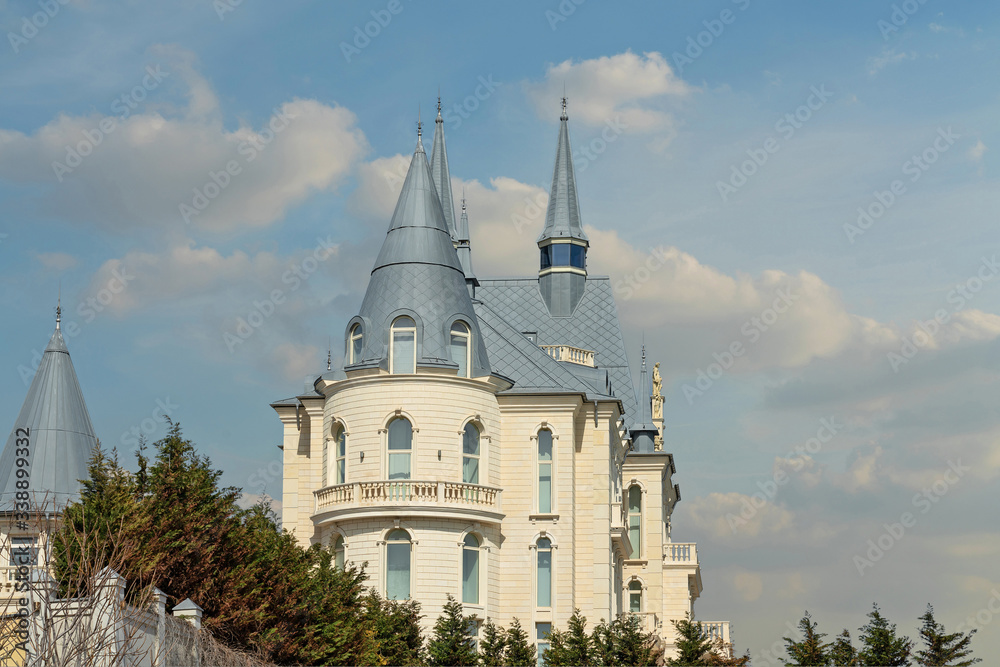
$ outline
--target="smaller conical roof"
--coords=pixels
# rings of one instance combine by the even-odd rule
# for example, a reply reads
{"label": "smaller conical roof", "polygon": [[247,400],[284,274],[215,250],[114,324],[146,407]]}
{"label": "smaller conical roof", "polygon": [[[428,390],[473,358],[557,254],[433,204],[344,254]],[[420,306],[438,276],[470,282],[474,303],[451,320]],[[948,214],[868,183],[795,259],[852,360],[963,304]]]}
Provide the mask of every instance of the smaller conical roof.
{"label": "smaller conical roof", "polygon": [[455,217],[449,166],[444,133],[443,120],[441,112],[441,101],[439,96],[437,106],[437,116],[435,120],[435,127],[430,164],[434,185],[440,199],[445,220],[447,224],[449,233],[454,242],[459,239]]}
{"label": "smaller conical roof", "polygon": [[538,242],[553,238],[570,238],[590,242],[583,230],[580,215],[580,209],[568,129],[568,116],[566,110],[566,99],[563,98],[563,112],[561,116],[556,159],[544,227],[539,237]]}
{"label": "smaller conical roof", "polygon": [[654,440],[659,431],[657,427],[652,423],[651,410],[651,390],[647,375],[645,347],[643,345],[639,389],[639,396],[637,397],[638,413],[635,421],[629,430],[632,436],[634,450],[641,453],[646,453],[654,451],[655,445]]}
{"label": "smaller conical roof", "polygon": [[466,278],[466,282],[478,286],[479,282],[475,274],[472,266],[471,249],[471,243],[468,218],[466,205],[466,201],[463,194],[461,205],[461,213],[458,228],[458,243],[456,248],[463,272]]}
{"label": "smaller conical roof", "polygon": [[[78,498],[82,480],[89,478],[88,464],[97,441],[73,365],[57,320],[56,329],[48,343],[17,419],[0,458],[0,510],[6,509],[14,500],[16,492],[26,490],[32,494],[32,502],[61,506]],[[18,488],[17,481],[28,481],[28,488]],[[18,476],[18,470],[27,470],[27,475]],[[22,440],[27,431],[27,447]],[[21,450],[27,448],[26,457]],[[23,460],[27,465],[17,464]]]}

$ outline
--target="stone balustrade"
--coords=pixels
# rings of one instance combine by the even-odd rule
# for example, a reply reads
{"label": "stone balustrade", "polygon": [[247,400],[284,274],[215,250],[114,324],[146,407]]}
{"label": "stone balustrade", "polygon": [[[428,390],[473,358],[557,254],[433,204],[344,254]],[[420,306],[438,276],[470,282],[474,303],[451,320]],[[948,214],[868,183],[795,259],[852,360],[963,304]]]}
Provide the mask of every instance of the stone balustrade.
{"label": "stone balustrade", "polygon": [[480,509],[495,512],[500,512],[500,488],[480,485],[455,482],[415,480],[385,480],[348,483],[326,487],[315,492],[315,514],[339,510],[373,508],[391,505],[409,505],[435,507]]}
{"label": "stone balustrade", "polygon": [[697,564],[698,562],[696,543],[668,543],[663,545],[663,554],[664,563],[686,563]]}
{"label": "stone balustrade", "polygon": [[593,351],[566,345],[541,345],[540,347],[551,357],[557,361],[562,361],[590,367],[595,367],[595,352]]}

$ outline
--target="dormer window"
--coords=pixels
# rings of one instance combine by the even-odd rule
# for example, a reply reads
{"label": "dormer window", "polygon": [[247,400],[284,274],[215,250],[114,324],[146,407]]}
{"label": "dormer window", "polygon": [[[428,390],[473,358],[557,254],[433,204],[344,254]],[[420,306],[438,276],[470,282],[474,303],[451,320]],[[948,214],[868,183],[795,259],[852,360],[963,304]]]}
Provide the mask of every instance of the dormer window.
{"label": "dormer window", "polygon": [[362,357],[363,343],[363,329],[361,324],[356,324],[350,329],[348,352],[349,364],[359,363]]}
{"label": "dormer window", "polygon": [[452,361],[459,365],[458,373],[458,377],[469,377],[470,361],[471,336],[469,328],[464,322],[458,321],[452,325],[450,332],[450,346]]}
{"label": "dormer window", "polygon": [[390,373],[395,374],[415,374],[416,354],[416,326],[414,320],[407,316],[402,316],[393,321],[391,328]]}

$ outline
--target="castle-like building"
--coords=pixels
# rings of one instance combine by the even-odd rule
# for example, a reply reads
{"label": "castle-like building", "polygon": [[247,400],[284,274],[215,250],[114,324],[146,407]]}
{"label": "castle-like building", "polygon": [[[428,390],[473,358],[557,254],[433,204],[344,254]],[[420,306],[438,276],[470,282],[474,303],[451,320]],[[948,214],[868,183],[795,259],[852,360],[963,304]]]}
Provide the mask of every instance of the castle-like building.
{"label": "castle-like building", "polygon": [[[553,628],[564,628],[575,608],[593,622],[627,612],[641,615],[645,629],[661,635],[669,657],[675,635],[670,621],[692,613],[703,586],[696,544],[673,542],[670,520],[680,494],[673,455],[663,450],[662,402],[658,364],[650,387],[644,358],[635,392],[610,279],[590,274],[588,237],[583,230],[564,99],[545,226],[537,240],[539,272],[533,277],[478,278],[473,270],[468,216],[464,200],[456,220],[440,103],[429,161],[418,129],[417,145],[362,303],[344,331],[344,366],[317,377],[311,392],[272,403],[283,425],[283,523],[304,546],[316,543],[333,546],[338,563],[366,563],[371,585],[388,598],[419,600],[429,629],[451,593],[468,613],[506,626],[517,616],[545,649],[544,636]],[[708,629],[728,643],[729,623],[715,621]]]}

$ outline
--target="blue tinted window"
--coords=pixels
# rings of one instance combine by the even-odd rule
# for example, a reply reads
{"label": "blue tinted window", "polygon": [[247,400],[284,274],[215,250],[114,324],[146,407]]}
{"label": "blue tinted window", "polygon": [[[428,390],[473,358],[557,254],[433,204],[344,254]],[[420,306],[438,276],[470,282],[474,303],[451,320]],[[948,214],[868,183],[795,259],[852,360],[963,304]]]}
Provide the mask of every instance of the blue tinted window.
{"label": "blue tinted window", "polygon": [[555,244],[550,247],[552,251],[552,262],[553,266],[570,266],[570,244]]}
{"label": "blue tinted window", "polygon": [[583,246],[573,245],[571,247],[571,266],[582,269],[585,269],[585,249]]}
{"label": "blue tinted window", "polygon": [[551,267],[551,246],[546,246],[541,249],[541,264],[540,268],[543,270]]}

